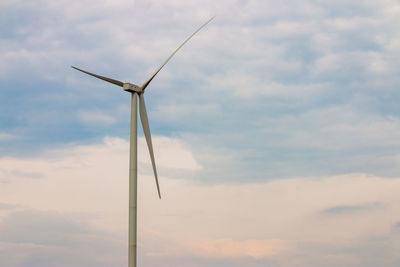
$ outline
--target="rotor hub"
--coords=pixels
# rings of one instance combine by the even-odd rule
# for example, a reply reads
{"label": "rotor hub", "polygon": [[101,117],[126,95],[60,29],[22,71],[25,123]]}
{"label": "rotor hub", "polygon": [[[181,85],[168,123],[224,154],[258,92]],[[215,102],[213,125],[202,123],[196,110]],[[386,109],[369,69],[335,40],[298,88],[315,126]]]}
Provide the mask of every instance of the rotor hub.
{"label": "rotor hub", "polygon": [[133,92],[142,93],[143,91],[141,87],[137,85],[130,83],[123,83],[123,89],[126,91],[133,93]]}

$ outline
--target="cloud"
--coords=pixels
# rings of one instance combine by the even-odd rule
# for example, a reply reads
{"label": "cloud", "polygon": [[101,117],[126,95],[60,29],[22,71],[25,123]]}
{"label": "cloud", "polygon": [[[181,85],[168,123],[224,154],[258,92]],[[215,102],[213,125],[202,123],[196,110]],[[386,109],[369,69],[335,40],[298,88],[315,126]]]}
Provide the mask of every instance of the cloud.
{"label": "cloud", "polygon": [[[143,82],[194,28],[213,15],[217,15],[215,20],[191,40],[154,80],[146,95],[162,189],[168,192],[161,203],[157,202],[151,167],[144,138],[139,139],[142,197],[148,204],[143,212],[142,260],[149,266],[327,266],[398,266],[398,235],[393,226],[396,222],[399,168],[399,141],[398,90],[400,65],[397,60],[399,51],[398,19],[400,10],[398,1],[342,1],[328,2],[300,0],[278,2],[274,1],[133,1],[32,1],[15,1],[2,1],[0,64],[0,138],[1,144],[0,201],[38,212],[40,218],[56,223],[80,221],[68,212],[90,213],[94,216],[79,224],[117,235],[126,232],[127,144],[125,139],[129,133],[129,97],[90,77],[83,77],[69,68],[72,63],[100,74],[137,83]],[[46,266],[39,261],[49,257],[53,267],[61,252],[53,247],[43,251],[40,245],[23,244],[23,251],[8,262],[10,266]],[[94,255],[72,250],[68,255],[76,260],[66,266],[93,265]],[[15,244],[2,244],[2,260],[16,250]],[[122,266],[113,253],[107,264],[94,261],[96,266]],[[2,209],[0,219],[12,218],[13,209]],[[250,248],[251,253],[232,260],[231,255]],[[62,211],[58,221],[55,214],[42,215],[42,212]],[[203,254],[197,253],[195,244],[203,244]],[[97,143],[106,135],[119,136]],[[65,148],[49,152],[49,146]],[[375,209],[371,203],[382,203]],[[220,252],[225,258],[216,257]]]}
{"label": "cloud", "polygon": [[[106,84],[90,77],[83,76],[69,68],[72,63],[100,74],[137,83],[144,81],[192,30],[212,15],[218,15],[215,20],[191,40],[154,80],[146,95],[152,131],[155,135],[185,138],[186,145],[197,152],[200,165],[214,166],[198,180],[217,175],[220,181],[255,181],[300,175],[334,175],[351,172],[369,173],[381,176],[397,176],[398,120],[397,104],[399,79],[396,44],[399,38],[395,32],[399,4],[395,1],[375,2],[343,1],[328,3],[303,0],[291,1],[290,5],[285,3],[248,1],[203,1],[143,2],[119,1],[112,4],[108,1],[96,2],[96,9],[87,10],[81,7],[93,5],[92,0],[77,3],[42,1],[40,5],[15,1],[6,6],[4,36],[0,63],[3,101],[0,119],[4,133],[17,133],[20,139],[8,139],[2,150],[3,154],[13,155],[40,150],[45,147],[67,143],[93,142],[107,135],[126,137],[129,132],[129,97],[121,91],[116,92]],[[207,161],[207,151],[212,151],[212,160]],[[12,20],[13,16],[24,17],[20,20]],[[262,177],[257,173],[270,173]]]}
{"label": "cloud", "polygon": [[377,202],[374,203],[367,203],[367,204],[351,206],[352,205],[337,206],[331,207],[326,209],[322,211],[322,213],[331,214],[344,214],[357,212],[368,211],[381,208],[384,206],[381,203]]}
{"label": "cloud", "polygon": [[0,203],[0,210],[8,210],[13,209],[17,207],[18,207],[18,205],[7,203]]}
{"label": "cloud", "polygon": [[25,243],[48,246],[71,246],[71,241],[70,239],[77,235],[88,234],[94,234],[90,229],[66,218],[61,214],[48,212],[30,211],[20,211],[9,214],[9,216],[2,220],[0,227],[0,235],[2,242]]}
{"label": "cloud", "polygon": [[84,124],[95,125],[111,125],[115,123],[116,121],[114,118],[100,111],[79,111],[78,116],[79,120],[83,122]]}
{"label": "cloud", "polygon": [[[187,266],[230,266],[234,260],[245,266],[279,265],[318,266],[325,261],[333,265],[358,266],[367,259],[379,265],[394,266],[399,257],[392,253],[399,235],[392,235],[399,218],[398,202],[399,180],[359,174],[350,174],[339,176],[286,179],[278,179],[265,183],[230,184],[208,185],[195,183],[183,178],[186,173],[202,171],[195,159],[195,155],[181,140],[154,137],[155,142],[167,157],[157,155],[163,201],[158,200],[149,161],[139,161],[139,242],[140,260],[150,265],[169,266],[175,263]],[[21,244],[19,253],[6,261],[6,254],[0,255],[10,266],[18,266],[26,261],[41,260],[46,267],[54,265],[52,254],[70,258],[64,262],[80,266],[94,264],[116,266],[125,258],[128,190],[127,168],[128,142],[118,138],[106,138],[102,143],[51,150],[32,159],[0,159],[0,166],[15,170],[22,170],[30,166],[36,166],[35,171],[43,175],[42,179],[23,179],[10,176],[9,182],[0,186],[0,202],[17,204],[18,209],[0,209],[2,251],[11,251],[16,244]],[[145,141],[141,138],[139,148],[139,158],[146,159]],[[114,252],[100,258],[97,254],[108,249]],[[172,162],[167,158],[178,158],[183,168]],[[176,179],[179,173],[184,176]]]}
{"label": "cloud", "polygon": [[0,131],[0,142],[4,141],[8,141],[18,139],[19,137],[19,136],[7,133],[1,133]]}
{"label": "cloud", "polygon": [[195,243],[192,248],[192,253],[196,253],[198,257],[207,258],[229,258],[239,258],[248,257],[256,259],[260,259],[273,256],[288,249],[285,245],[281,240],[248,240],[238,241],[230,239],[216,239],[212,240],[202,240]]}
{"label": "cloud", "polygon": [[[33,161],[25,165],[27,167],[31,169],[28,171],[19,168],[18,165],[21,161],[16,160],[11,158],[2,158],[2,162],[4,165],[0,170],[0,182],[6,183],[9,182],[14,179],[26,178],[29,179],[38,179],[43,178],[43,174],[42,171],[43,165],[38,162]],[[35,165],[38,164],[37,166]]]}
{"label": "cloud", "polygon": [[[153,140],[154,147],[160,167],[171,170],[192,171],[198,171],[202,169],[202,167],[196,160],[194,156],[192,151],[189,150],[188,146],[178,139],[174,139],[165,137],[158,137],[156,136]],[[144,138],[139,138],[139,147],[140,151],[148,151],[147,145]],[[139,159],[139,163],[140,162],[146,163],[150,167],[150,158],[147,156]]]}
{"label": "cloud", "polygon": [[100,231],[82,220],[82,215],[61,213],[54,211],[42,211],[30,209],[23,210],[10,213],[0,222],[0,258],[3,266],[9,267],[16,266],[87,266],[87,264],[94,264],[97,266],[117,266],[123,264],[125,255],[119,247],[122,245],[118,239],[106,232]]}

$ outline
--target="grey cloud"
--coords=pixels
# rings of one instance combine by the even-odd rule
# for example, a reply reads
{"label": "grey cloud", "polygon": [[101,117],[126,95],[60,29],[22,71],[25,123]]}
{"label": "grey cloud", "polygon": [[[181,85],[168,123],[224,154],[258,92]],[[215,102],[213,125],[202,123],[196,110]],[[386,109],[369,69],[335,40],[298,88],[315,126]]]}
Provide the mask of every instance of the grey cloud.
{"label": "grey cloud", "polygon": [[75,240],[70,236],[90,235],[96,233],[90,228],[84,224],[79,223],[67,218],[61,214],[54,212],[24,211],[19,211],[11,214],[0,222],[0,239],[5,242],[18,243],[30,243],[40,245],[72,245]]}
{"label": "grey cloud", "polygon": [[99,231],[77,216],[66,215],[56,212],[47,212],[32,210],[17,211],[10,214],[0,222],[0,260],[5,267],[30,266],[92,266],[121,266],[125,259],[125,251],[123,245],[124,238],[120,239],[105,232]]}
{"label": "grey cloud", "polygon": [[14,209],[18,207],[18,205],[9,203],[4,203],[0,202],[0,210],[10,210]]}
{"label": "grey cloud", "polygon": [[28,172],[22,171],[14,170],[9,173],[11,176],[15,176],[24,178],[33,179],[38,179],[43,178],[43,175],[40,173],[32,172]]}
{"label": "grey cloud", "polygon": [[327,267],[342,266],[367,267],[382,266],[395,267],[399,262],[399,257],[393,257],[392,242],[399,237],[393,238],[387,236],[383,236],[378,238],[361,239],[343,244],[304,243],[298,245],[302,252],[296,258],[299,262],[303,262],[298,266],[329,266]]}
{"label": "grey cloud", "polygon": [[170,266],[183,267],[237,267],[245,266],[252,267],[262,267],[266,266],[273,267],[278,267],[285,266],[280,263],[276,261],[269,259],[260,259],[258,260],[250,258],[228,259],[210,259],[186,256],[178,257],[145,257],[143,254],[142,261],[139,260],[140,263],[146,266],[151,266],[166,267]]}
{"label": "grey cloud", "polygon": [[326,214],[351,214],[359,212],[369,211],[373,211],[375,210],[384,208],[384,204],[383,204],[379,202],[372,202],[374,203],[370,203],[359,205],[347,205],[335,206],[324,209],[321,213]]}
{"label": "grey cloud", "polygon": [[12,181],[12,180],[16,178],[35,179],[40,179],[44,177],[43,174],[36,172],[23,171],[15,170],[8,171],[2,170],[0,168],[0,183],[8,183]]}

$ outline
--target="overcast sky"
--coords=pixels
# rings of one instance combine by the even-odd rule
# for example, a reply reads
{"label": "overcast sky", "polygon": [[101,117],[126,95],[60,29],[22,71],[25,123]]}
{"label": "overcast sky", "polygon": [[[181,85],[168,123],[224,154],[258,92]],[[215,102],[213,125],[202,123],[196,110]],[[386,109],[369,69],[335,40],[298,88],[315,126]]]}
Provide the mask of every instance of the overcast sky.
{"label": "overcast sky", "polygon": [[163,198],[159,201],[143,134],[139,128],[139,266],[180,267],[275,266],[400,266],[400,3],[396,0],[287,0],[281,1],[257,0],[171,0],[167,1],[147,0],[58,0],[1,0],[0,5],[0,265],[5,267],[122,266],[127,265],[128,171],[130,96],[120,88],[70,69],[72,65],[119,80],[142,84],[182,41],[204,22],[216,14],[215,19],[178,52],[147,88],[146,100]]}

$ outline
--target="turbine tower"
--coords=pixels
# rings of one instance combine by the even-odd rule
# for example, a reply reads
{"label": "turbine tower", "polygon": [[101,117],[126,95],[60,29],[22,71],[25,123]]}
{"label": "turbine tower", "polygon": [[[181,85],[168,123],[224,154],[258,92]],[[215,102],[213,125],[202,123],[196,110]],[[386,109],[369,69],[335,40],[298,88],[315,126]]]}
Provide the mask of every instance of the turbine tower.
{"label": "turbine tower", "polygon": [[151,136],[144,98],[144,94],[145,90],[150,83],[159,72],[176,53],[183,45],[187,42],[198,32],[210,22],[215,17],[212,17],[199,28],[182,43],[165,61],[154,73],[147,81],[140,86],[127,82],[123,82],[102,76],[71,66],[73,68],[84,73],[113,84],[121,87],[127,92],[131,93],[131,115],[130,138],[130,149],[129,172],[129,241],[128,264],[129,267],[136,267],[137,257],[137,101],[138,96],[139,98],[139,112],[142,125],[150,156],[159,198],[161,199],[161,195],[156,168],[152,143]]}

